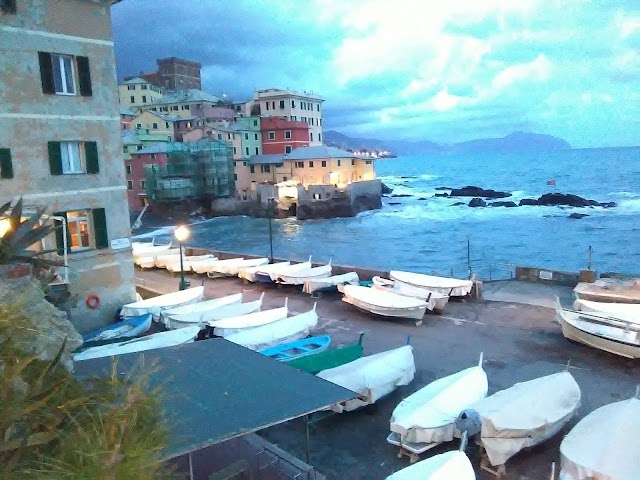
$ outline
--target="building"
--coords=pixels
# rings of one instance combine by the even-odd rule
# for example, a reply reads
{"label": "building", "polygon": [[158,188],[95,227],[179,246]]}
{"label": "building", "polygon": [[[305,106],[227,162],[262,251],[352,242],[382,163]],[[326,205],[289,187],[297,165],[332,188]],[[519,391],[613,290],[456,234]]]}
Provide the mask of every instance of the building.
{"label": "building", "polygon": [[[56,234],[45,240],[44,248],[54,248],[67,262],[67,267],[60,269],[71,295],[71,320],[82,333],[111,322],[118,308],[135,299],[134,271],[130,243],[130,228],[122,153],[121,127],[110,16],[111,0],[61,0],[42,2],[18,1],[0,1],[0,84],[2,88],[0,107],[0,202],[14,201],[21,196],[29,209],[45,207],[58,227]],[[100,298],[99,307],[90,309],[85,300],[94,294]]]}
{"label": "building", "polygon": [[234,115],[232,107],[225,104],[218,97],[199,90],[192,89],[190,90],[180,90],[164,96],[151,103],[144,106],[143,109],[177,116],[190,117],[194,116],[202,119],[209,123],[219,121],[233,121]]}
{"label": "building", "polygon": [[163,94],[161,89],[155,85],[139,77],[135,77],[124,82],[118,85],[118,90],[120,105],[125,108],[138,108],[154,102],[163,97]]}
{"label": "building", "polygon": [[132,110],[127,108],[121,107],[120,110],[120,114],[121,126],[122,130],[125,130],[130,128],[130,123],[133,118],[138,114]]}
{"label": "building", "polygon": [[127,129],[122,132],[123,152],[123,158],[126,160],[130,159],[130,154],[138,151],[144,148],[160,143],[165,143],[169,141],[168,137],[162,134],[152,133],[147,129]]}
{"label": "building", "polygon": [[163,82],[162,87],[172,90],[193,89],[201,89],[201,64],[197,62],[182,59],[174,57],[162,59],[157,59],[158,69],[158,74]]}
{"label": "building", "polygon": [[309,126],[305,122],[289,120],[279,117],[260,118],[260,128],[262,136],[262,153],[267,154],[288,154],[297,148],[310,145],[309,138]]}
{"label": "building", "polygon": [[[178,122],[185,121],[181,117],[166,115],[151,111],[143,111],[129,121],[129,129],[142,130],[158,135],[164,136],[167,141],[176,141],[178,134]],[[186,120],[186,122],[191,122],[194,120]]]}
{"label": "building", "polygon": [[257,90],[253,99],[245,109],[252,115],[260,115],[263,117],[284,117],[289,120],[296,121],[300,121],[306,123],[309,127],[307,139],[310,146],[322,145],[323,141],[322,111],[323,112],[322,104],[324,100],[318,95],[278,89],[267,89],[265,90]]}

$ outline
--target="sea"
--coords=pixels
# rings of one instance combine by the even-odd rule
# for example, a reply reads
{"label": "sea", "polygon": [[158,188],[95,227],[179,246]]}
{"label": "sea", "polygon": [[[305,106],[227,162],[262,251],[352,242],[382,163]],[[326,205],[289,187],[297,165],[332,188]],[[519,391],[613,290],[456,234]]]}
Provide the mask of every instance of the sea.
{"label": "sea", "polygon": [[[546,153],[414,155],[375,160],[376,175],[399,197],[384,197],[382,209],[362,213],[356,217],[299,221],[293,218],[272,220],[272,244],[274,257],[305,261],[310,255],[314,261],[386,270],[395,269],[462,277],[475,273],[482,279],[502,279],[511,277],[515,266],[528,266],[573,272],[590,267],[599,272],[640,273],[640,147],[627,148],[579,149]],[[216,218],[192,224],[190,245],[233,252],[270,256],[269,219],[238,216]],[[523,198],[535,198],[549,192],[570,193],[601,202],[616,202],[618,206],[611,208],[584,208],[532,206],[471,208],[466,205],[470,199],[434,197],[440,187],[461,187],[468,185],[509,192],[513,195],[505,200],[518,201]],[[143,234],[139,238],[170,234],[172,225]],[[569,218],[573,212],[588,215],[580,219]]]}

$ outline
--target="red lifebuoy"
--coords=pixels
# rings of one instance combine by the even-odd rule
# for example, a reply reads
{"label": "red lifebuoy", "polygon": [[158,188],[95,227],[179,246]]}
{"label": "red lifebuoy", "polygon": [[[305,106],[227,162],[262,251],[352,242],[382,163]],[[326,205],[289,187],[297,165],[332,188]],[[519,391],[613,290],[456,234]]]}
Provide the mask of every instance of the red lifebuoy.
{"label": "red lifebuoy", "polygon": [[88,307],[93,310],[97,308],[100,304],[100,300],[99,296],[95,293],[92,293],[87,297],[86,302],[87,307]]}

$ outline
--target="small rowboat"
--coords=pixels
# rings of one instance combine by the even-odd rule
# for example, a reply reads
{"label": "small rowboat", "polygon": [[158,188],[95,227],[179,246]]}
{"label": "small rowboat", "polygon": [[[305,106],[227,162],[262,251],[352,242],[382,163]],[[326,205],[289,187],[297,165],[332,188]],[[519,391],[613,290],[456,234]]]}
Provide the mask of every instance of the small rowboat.
{"label": "small rowboat", "polygon": [[174,329],[196,324],[201,326],[201,328],[205,328],[208,322],[233,317],[243,316],[260,310],[263,302],[264,292],[259,299],[251,302],[242,303],[238,302],[230,303],[201,311],[192,313],[180,314],[171,313],[166,316],[168,328]]}
{"label": "small rowboat", "polygon": [[153,316],[149,313],[143,315],[125,318],[121,321],[89,333],[83,337],[83,343],[94,342],[100,342],[120,338],[129,338],[138,336],[144,334],[151,326]]}
{"label": "small rowboat", "polygon": [[256,266],[248,267],[241,267],[238,273],[238,277],[242,279],[246,280],[250,282],[256,282],[256,272],[261,271],[264,273],[268,273],[272,271],[276,271],[282,267],[291,266],[290,262],[278,262],[272,264]]}
{"label": "small rowboat", "polygon": [[287,318],[288,312],[288,297],[283,307],[257,312],[245,315],[225,318],[217,320],[211,320],[206,322],[207,327],[213,328],[214,335],[223,337],[227,337],[233,334],[238,333],[244,330],[266,325],[282,319]]}
{"label": "small rowboat", "polygon": [[269,264],[269,259],[265,257],[260,258],[248,259],[233,259],[237,261],[215,265],[207,271],[207,275],[211,278],[222,276],[236,276],[242,268],[261,266]]}
{"label": "small rowboat", "polygon": [[331,262],[330,264],[292,271],[287,271],[277,274],[276,283],[290,285],[303,285],[307,280],[320,279],[330,277],[332,269]]}
{"label": "small rowboat", "polygon": [[430,311],[442,312],[449,300],[449,296],[445,294],[404,283],[392,280],[385,279],[375,275],[372,279],[373,284],[373,288],[387,291],[401,295],[421,299],[427,302],[427,309]]}
{"label": "small rowboat", "polygon": [[436,455],[405,468],[387,477],[386,480],[476,480],[474,469],[469,459],[463,451],[451,451],[442,454]]}
{"label": "small rowboat", "polygon": [[358,342],[338,349],[328,350],[289,361],[288,364],[293,367],[311,374],[316,374],[324,370],[338,367],[347,363],[352,362],[362,357],[363,352],[362,341],[365,332],[361,332]]}
{"label": "small rowboat", "polygon": [[208,259],[197,261],[191,262],[191,270],[196,273],[201,274],[205,274],[211,271],[215,271],[215,268],[221,265],[226,265],[234,263],[243,260],[243,258],[234,258],[230,259],[221,260],[217,259]]}
{"label": "small rowboat", "polygon": [[606,303],[577,299],[574,304],[574,309],[578,311],[611,317],[612,317],[634,323],[640,324],[640,304]]}
{"label": "small rowboat", "polygon": [[[206,261],[210,261],[214,262],[218,259],[215,255],[207,254],[206,255],[188,256],[183,256],[182,261],[182,267],[183,271],[187,272],[192,271],[192,264],[195,262]],[[169,271],[173,273],[180,272],[181,268],[180,255],[171,259],[165,263],[165,268]]]}
{"label": "small rowboat", "polygon": [[463,297],[469,294],[473,286],[472,280],[467,280],[429,275],[400,271],[390,271],[390,278],[395,281],[416,287],[443,294],[452,297]]}
{"label": "small rowboat", "polygon": [[283,266],[282,268],[272,269],[265,267],[265,269],[258,270],[255,274],[255,280],[260,283],[271,283],[275,282],[280,274],[291,274],[295,272],[311,268],[311,255],[308,261],[300,263],[287,266]]}
{"label": "small rowboat", "polygon": [[381,316],[407,318],[418,320],[415,325],[420,325],[428,305],[425,301],[419,299],[408,297],[385,291],[378,290],[366,287],[353,285],[347,285],[342,288],[344,296],[342,300],[355,306],[361,309]]}
{"label": "small rowboat", "polygon": [[161,311],[167,309],[190,304],[200,302],[203,298],[204,290],[204,286],[201,286],[158,296],[124,305],[120,313],[122,317],[128,317],[137,316],[149,313],[153,314],[155,320],[159,320]]}
{"label": "small rowboat", "polygon": [[326,350],[331,342],[331,338],[328,334],[322,336],[306,338],[292,342],[280,344],[260,351],[261,354],[282,362],[289,362],[310,356]]}

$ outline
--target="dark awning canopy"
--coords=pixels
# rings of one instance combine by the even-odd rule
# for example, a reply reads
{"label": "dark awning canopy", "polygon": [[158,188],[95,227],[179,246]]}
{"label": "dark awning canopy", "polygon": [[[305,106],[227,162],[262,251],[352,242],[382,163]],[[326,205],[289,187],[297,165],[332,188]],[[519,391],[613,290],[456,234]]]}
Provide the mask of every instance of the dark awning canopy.
{"label": "dark awning canopy", "polygon": [[[170,429],[169,442],[163,454],[164,459],[178,457],[211,445],[309,414],[355,397],[353,392],[223,339],[212,339],[168,348],[118,356],[117,369],[119,374],[126,375],[143,361],[145,365],[152,365],[150,381],[152,387],[161,387],[163,412]],[[76,377],[103,376],[111,373],[112,359],[108,357],[76,362],[74,366]]]}

